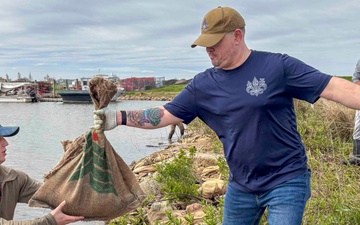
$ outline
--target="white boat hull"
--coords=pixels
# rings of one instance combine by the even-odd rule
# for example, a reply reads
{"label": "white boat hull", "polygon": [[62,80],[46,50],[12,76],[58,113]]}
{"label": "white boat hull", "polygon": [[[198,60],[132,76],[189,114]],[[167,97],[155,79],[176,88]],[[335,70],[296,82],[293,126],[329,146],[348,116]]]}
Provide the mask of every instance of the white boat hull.
{"label": "white boat hull", "polygon": [[34,103],[36,102],[32,101],[32,98],[30,97],[9,97],[5,96],[7,97],[0,97],[0,103]]}

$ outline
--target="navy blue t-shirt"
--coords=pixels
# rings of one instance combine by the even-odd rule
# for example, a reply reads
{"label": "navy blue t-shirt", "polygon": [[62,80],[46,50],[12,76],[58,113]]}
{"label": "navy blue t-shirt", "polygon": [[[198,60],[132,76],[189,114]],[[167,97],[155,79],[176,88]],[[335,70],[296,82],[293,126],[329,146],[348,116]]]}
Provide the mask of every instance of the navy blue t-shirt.
{"label": "navy blue t-shirt", "polygon": [[173,115],[184,120],[186,124],[198,117],[214,130],[223,144],[225,154],[230,170],[230,177],[229,182],[242,191],[253,193],[259,193],[267,191],[282,183],[299,175],[307,170],[307,159],[304,147],[297,129],[293,100],[295,98],[314,103],[329,82],[331,76],[320,72],[299,60],[284,54],[280,54],[256,51],[252,51],[247,60],[240,67],[230,70],[224,70],[216,68],[211,68],[196,75],[192,81],[170,102],[165,104],[165,108]]}

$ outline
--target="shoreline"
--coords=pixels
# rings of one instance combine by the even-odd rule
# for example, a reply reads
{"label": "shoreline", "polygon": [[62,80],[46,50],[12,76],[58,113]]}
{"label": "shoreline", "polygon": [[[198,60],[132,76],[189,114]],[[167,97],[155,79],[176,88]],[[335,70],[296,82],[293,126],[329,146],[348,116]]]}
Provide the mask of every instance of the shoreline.
{"label": "shoreline", "polygon": [[[117,101],[126,100],[132,100],[151,101],[170,101],[173,99],[170,97],[162,97],[142,96],[134,96],[126,95],[124,96],[120,96],[117,100]],[[19,100],[15,97],[0,97],[0,103],[31,103],[31,101],[29,102],[27,102]],[[48,97],[44,98],[40,97],[39,99],[38,97],[38,102],[63,102],[62,98],[60,97]]]}

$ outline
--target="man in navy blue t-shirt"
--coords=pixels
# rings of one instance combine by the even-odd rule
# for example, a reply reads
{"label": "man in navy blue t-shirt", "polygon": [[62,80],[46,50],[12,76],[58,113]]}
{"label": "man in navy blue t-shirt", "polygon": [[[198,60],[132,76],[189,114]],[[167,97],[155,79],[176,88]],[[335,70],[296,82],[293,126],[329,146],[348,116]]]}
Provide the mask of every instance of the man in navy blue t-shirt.
{"label": "man in navy blue t-shirt", "polygon": [[229,183],[225,198],[223,221],[223,225],[240,224],[257,224],[267,207],[269,224],[284,225],[301,224],[305,206],[310,194],[310,172],[307,167],[307,159],[304,147],[297,129],[293,100],[300,99],[314,104],[320,97],[337,102],[354,109],[360,109],[360,87],[348,81],[322,73],[299,60],[288,55],[250,50],[245,43],[245,21],[237,11],[228,7],[218,7],[208,12],[202,22],[200,35],[190,47],[200,46],[204,47],[214,67],[197,74],[189,84],[170,102],[165,105],[144,110],[115,111],[106,108],[93,112],[97,115],[106,115],[105,122],[95,115],[94,128],[99,129],[103,123],[106,130],[110,130],[119,125],[124,125],[147,129],[154,129],[181,122],[188,124],[197,117],[214,130],[223,144],[225,156],[230,169]]}

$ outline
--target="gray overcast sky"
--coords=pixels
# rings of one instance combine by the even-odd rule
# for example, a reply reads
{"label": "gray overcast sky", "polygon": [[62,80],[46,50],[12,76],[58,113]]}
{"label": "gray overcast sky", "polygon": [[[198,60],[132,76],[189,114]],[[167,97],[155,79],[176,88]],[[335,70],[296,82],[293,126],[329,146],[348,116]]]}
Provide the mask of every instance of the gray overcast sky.
{"label": "gray overcast sky", "polygon": [[[24,78],[31,74],[33,79],[42,80],[47,75],[57,78],[69,78],[90,77],[96,74],[117,74],[120,78],[153,76],[157,77],[189,79],[212,65],[203,47],[190,48],[190,46],[200,33],[200,27],[203,16],[210,10],[218,6],[221,1],[207,0],[175,0],[157,1],[139,0],[134,1],[126,0],[57,0],[0,0],[0,77],[5,78],[6,74],[14,80],[19,72]],[[223,0],[220,5],[232,7],[239,11],[246,21],[246,43],[250,49],[284,53],[298,58],[323,72],[336,76],[352,75],[357,61],[360,57],[360,4],[358,0],[305,0],[301,1],[289,0]]]}

